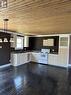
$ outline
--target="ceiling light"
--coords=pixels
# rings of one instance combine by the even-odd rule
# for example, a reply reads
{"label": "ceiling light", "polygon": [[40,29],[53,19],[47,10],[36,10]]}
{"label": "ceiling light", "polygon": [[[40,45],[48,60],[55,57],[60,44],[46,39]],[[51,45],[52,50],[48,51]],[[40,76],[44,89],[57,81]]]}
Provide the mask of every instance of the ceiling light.
{"label": "ceiling light", "polygon": [[2,8],[6,8],[7,6],[7,0],[0,0],[0,7]]}

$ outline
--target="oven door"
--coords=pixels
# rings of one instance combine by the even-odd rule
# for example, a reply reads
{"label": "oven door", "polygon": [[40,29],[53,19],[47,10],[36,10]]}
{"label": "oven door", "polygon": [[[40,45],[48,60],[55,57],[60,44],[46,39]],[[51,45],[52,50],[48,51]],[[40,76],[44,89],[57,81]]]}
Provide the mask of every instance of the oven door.
{"label": "oven door", "polygon": [[40,53],[39,63],[47,64],[48,62],[48,53]]}

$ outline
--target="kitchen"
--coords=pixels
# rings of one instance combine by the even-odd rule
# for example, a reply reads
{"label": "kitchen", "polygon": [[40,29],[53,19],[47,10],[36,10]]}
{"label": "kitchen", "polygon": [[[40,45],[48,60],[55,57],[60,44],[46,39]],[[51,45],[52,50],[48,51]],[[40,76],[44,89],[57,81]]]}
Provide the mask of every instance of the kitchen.
{"label": "kitchen", "polygon": [[[11,65],[15,66],[22,65],[22,64],[30,62],[41,63],[49,65],[57,66],[62,67],[68,67],[69,65],[69,43],[70,35],[68,34],[69,35],[65,34],[67,35],[63,34],[64,35],[57,34],[59,35],[48,35],[44,36],[40,35],[31,37],[30,36],[24,37],[24,40],[25,46],[23,47],[27,48],[25,50],[21,52],[18,50],[15,51],[11,53],[11,57],[12,61],[11,63],[14,63]],[[15,44],[13,47],[15,47],[16,43]],[[25,40],[25,38],[26,38],[28,39]]]}
{"label": "kitchen", "polygon": [[0,0],[0,95],[71,95],[71,0]]}

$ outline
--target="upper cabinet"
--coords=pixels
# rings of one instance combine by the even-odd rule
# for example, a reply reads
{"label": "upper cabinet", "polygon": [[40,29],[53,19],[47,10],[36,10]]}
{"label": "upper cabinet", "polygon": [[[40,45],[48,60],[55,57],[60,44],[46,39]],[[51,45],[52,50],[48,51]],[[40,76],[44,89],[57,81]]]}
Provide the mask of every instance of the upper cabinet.
{"label": "upper cabinet", "polygon": [[24,36],[24,47],[29,47],[29,36]]}
{"label": "upper cabinet", "polygon": [[18,50],[24,49],[23,48],[24,44],[23,46],[24,41],[23,43],[24,39],[23,41],[24,37],[22,36],[13,35],[13,41],[15,42],[11,42],[11,48],[15,48],[13,49]]}
{"label": "upper cabinet", "polygon": [[11,42],[11,48],[15,48],[16,44],[16,35],[11,35],[13,40],[13,42]]}
{"label": "upper cabinet", "polygon": [[16,45],[15,49],[23,49],[23,38],[25,38],[21,36],[17,36],[16,39]]}
{"label": "upper cabinet", "polygon": [[23,50],[24,48],[28,48],[29,46],[29,36],[23,36],[15,35],[16,34],[12,35],[13,39],[14,42],[11,42],[11,48],[17,50]]}
{"label": "upper cabinet", "polygon": [[68,47],[68,45],[69,41],[68,36],[60,36],[59,45],[60,48],[64,48]]}

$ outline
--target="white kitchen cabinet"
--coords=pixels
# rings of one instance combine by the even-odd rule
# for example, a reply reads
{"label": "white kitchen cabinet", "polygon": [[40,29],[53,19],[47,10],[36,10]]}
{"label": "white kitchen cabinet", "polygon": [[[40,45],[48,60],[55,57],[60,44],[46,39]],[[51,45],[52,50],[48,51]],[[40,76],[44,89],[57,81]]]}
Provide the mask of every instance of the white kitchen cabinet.
{"label": "white kitchen cabinet", "polygon": [[53,65],[63,67],[67,67],[68,61],[68,52],[67,54],[68,50],[67,48],[59,48],[59,53],[57,54],[48,54],[48,63],[49,65]]}
{"label": "white kitchen cabinet", "polygon": [[[24,59],[23,58],[24,63],[27,63],[31,61],[31,54],[28,52],[24,53],[23,52],[23,57]],[[25,61],[24,62],[24,60],[25,60]]]}
{"label": "white kitchen cabinet", "polygon": [[23,39],[24,37],[19,36],[15,35],[11,35],[13,36],[12,40],[14,41],[12,42],[11,43],[11,48],[15,48],[15,50],[23,49],[24,45],[23,43]]}
{"label": "white kitchen cabinet", "polygon": [[16,66],[24,64],[30,62],[31,58],[30,57],[30,53],[12,53],[11,56],[11,64],[14,66]]}
{"label": "white kitchen cabinet", "polygon": [[12,35],[13,37],[13,42],[11,42],[11,47],[14,48],[16,47],[16,41],[17,35]]}
{"label": "white kitchen cabinet", "polygon": [[68,54],[67,56],[68,49],[66,48],[61,48],[60,47],[59,52],[58,54],[48,54],[48,58],[47,56],[46,60],[42,58],[41,53],[42,52],[33,52],[19,53],[12,53],[11,56],[11,64],[14,66],[16,66],[24,64],[32,61],[33,62],[46,64],[58,66],[63,67],[67,67],[67,62],[68,64],[67,60],[68,62],[67,58],[68,60]]}
{"label": "white kitchen cabinet", "polygon": [[27,52],[27,61],[30,62],[31,60],[31,52]]}
{"label": "white kitchen cabinet", "polygon": [[60,36],[59,39],[59,48],[68,48],[69,46],[69,36],[67,35],[63,36]]}
{"label": "white kitchen cabinet", "polygon": [[24,47],[29,47],[29,36],[24,36]]}
{"label": "white kitchen cabinet", "polygon": [[58,62],[58,55],[56,54],[49,54],[48,57],[48,64],[53,65],[59,65]]}
{"label": "white kitchen cabinet", "polygon": [[27,53],[21,53],[20,56],[20,64],[28,63],[27,62]]}
{"label": "white kitchen cabinet", "polygon": [[32,52],[31,55],[31,61],[39,63],[40,55],[40,53],[38,52]]}
{"label": "white kitchen cabinet", "polygon": [[18,54],[12,53],[11,56],[11,64],[14,66],[18,66],[16,65],[20,64],[20,54]]}

